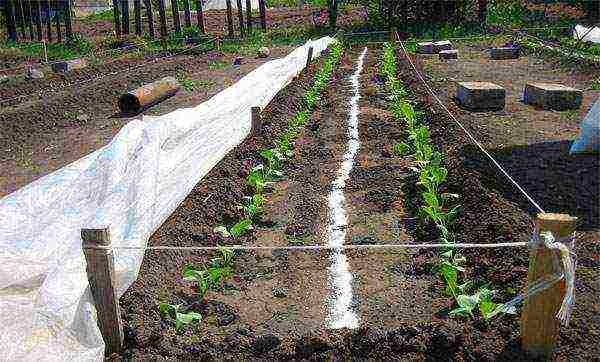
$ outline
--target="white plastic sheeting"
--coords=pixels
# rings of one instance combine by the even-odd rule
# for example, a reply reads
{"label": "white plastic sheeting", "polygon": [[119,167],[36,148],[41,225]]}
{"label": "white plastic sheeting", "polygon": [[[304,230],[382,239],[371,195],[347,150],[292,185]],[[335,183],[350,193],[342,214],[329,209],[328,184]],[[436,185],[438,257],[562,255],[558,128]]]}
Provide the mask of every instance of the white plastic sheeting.
{"label": "white plastic sheeting", "polygon": [[[147,117],[128,123],[108,145],[77,161],[34,182],[0,200],[0,361],[102,361],[104,352],[104,344],[97,326],[86,275],[84,258],[81,246],[80,229],[109,226],[113,244],[128,246],[145,246],[149,237],[180,204],[199,180],[248,135],[251,126],[250,111],[251,106],[265,107],[282,88],[289,83],[305,66],[309,46],[314,48],[314,56],[318,56],[334,39],[326,37],[301,46],[284,58],[271,61],[258,68],[236,83],[195,108],[182,109],[160,117]],[[122,295],[136,278],[142,261],[143,251],[115,250],[118,296]]]}
{"label": "white plastic sheeting", "polygon": [[593,153],[600,154],[600,97],[594,104],[581,124],[581,130],[579,136],[572,145],[570,150],[570,154],[589,153]]}
{"label": "white plastic sheeting", "polygon": [[[226,0],[206,0],[203,5],[203,11],[212,10],[220,10],[227,9]],[[259,0],[251,0],[251,9],[255,10],[259,10]],[[237,1],[231,0],[232,9],[237,9]],[[246,10],[246,0],[242,0],[242,8]]]}
{"label": "white plastic sheeting", "polygon": [[580,25],[576,25],[573,31],[574,38],[578,40],[581,39],[585,41],[596,43],[600,43],[600,28],[598,27],[591,28]]}

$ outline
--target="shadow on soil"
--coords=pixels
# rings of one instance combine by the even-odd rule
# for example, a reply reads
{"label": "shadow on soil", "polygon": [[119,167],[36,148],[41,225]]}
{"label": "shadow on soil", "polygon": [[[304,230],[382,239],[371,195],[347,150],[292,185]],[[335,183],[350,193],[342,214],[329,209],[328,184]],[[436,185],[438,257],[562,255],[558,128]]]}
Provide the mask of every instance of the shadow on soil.
{"label": "shadow on soil", "polygon": [[[569,155],[570,141],[558,141],[554,142],[544,142],[531,145],[514,146],[488,151],[505,169],[530,195],[546,212],[566,213],[579,217],[580,224],[578,230],[587,231],[600,228],[600,157],[596,155]],[[482,182],[489,188],[494,190],[529,213],[538,213],[534,207],[495,167],[490,165],[490,161],[474,145],[467,145],[460,152],[464,159],[465,166],[479,171],[483,177]]]}

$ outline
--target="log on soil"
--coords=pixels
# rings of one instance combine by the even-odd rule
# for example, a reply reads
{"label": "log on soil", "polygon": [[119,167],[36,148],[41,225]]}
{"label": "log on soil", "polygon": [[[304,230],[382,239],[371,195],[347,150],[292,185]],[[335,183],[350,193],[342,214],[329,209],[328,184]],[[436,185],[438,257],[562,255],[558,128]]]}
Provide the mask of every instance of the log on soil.
{"label": "log on soil", "polygon": [[164,100],[176,94],[180,87],[180,85],[176,79],[172,77],[166,77],[152,83],[144,85],[134,90],[127,92],[120,97],[119,104],[120,111],[124,114],[136,114],[147,108]]}

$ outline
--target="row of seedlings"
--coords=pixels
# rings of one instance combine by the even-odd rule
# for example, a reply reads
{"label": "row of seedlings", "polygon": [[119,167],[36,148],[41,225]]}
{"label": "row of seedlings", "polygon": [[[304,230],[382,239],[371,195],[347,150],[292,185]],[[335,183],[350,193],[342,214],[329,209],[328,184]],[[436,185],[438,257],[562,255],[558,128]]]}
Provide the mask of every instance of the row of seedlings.
{"label": "row of seedlings", "polygon": [[479,310],[482,316],[487,319],[500,312],[515,313],[512,309],[492,301],[495,291],[485,286],[479,288],[472,294],[468,294],[471,290],[475,289],[473,283],[459,274],[465,272],[464,265],[467,259],[452,246],[457,242],[452,229],[452,225],[460,210],[460,205],[451,206],[453,200],[458,199],[460,195],[442,192],[441,187],[448,176],[448,171],[443,165],[443,156],[441,152],[437,151],[431,141],[428,126],[422,122],[423,112],[417,110],[413,104],[408,98],[408,93],[403,83],[397,76],[397,66],[396,47],[389,43],[385,43],[381,71],[385,81],[385,85],[391,99],[390,110],[395,120],[405,124],[408,132],[407,142],[396,143],[393,147],[394,153],[401,156],[411,155],[415,159],[414,166],[410,169],[418,175],[418,188],[420,195],[422,208],[418,211],[420,216],[425,222],[430,221],[435,225],[442,243],[447,244],[440,256],[440,260],[436,268],[446,285],[445,292],[454,298],[457,307],[450,311],[450,315],[473,317],[474,311]]}

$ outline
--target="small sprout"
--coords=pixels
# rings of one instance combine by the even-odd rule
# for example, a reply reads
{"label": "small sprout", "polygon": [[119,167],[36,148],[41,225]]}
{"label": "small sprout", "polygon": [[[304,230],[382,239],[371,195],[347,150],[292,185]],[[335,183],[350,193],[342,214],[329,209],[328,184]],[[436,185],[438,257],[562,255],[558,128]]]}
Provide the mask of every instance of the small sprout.
{"label": "small sprout", "polygon": [[234,238],[237,238],[241,236],[253,228],[252,224],[252,220],[248,219],[242,219],[231,228],[230,233]]}
{"label": "small sprout", "polygon": [[192,312],[184,313],[180,311],[182,305],[173,305],[165,303],[159,303],[159,311],[162,316],[171,320],[175,322],[175,327],[177,331],[180,331],[183,326],[191,323],[195,321],[201,321],[202,317],[199,313]]}
{"label": "small sprout", "polygon": [[395,154],[398,156],[404,156],[409,154],[411,150],[409,145],[403,142],[399,143],[394,144],[393,149],[394,154]]}
{"label": "small sprout", "polygon": [[185,281],[193,281],[197,283],[198,291],[199,296],[201,300],[204,300],[207,292],[210,288],[210,279],[208,275],[208,270],[196,270],[193,266],[189,265],[184,268],[182,275]]}

